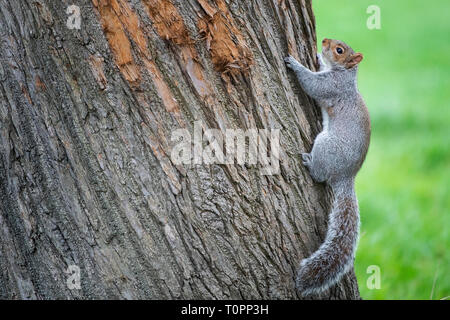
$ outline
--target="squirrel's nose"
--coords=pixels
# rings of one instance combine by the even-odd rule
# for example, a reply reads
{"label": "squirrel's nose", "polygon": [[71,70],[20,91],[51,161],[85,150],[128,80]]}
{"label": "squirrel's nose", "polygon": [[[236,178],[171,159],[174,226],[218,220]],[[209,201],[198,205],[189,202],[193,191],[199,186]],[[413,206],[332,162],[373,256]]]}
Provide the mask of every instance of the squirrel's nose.
{"label": "squirrel's nose", "polygon": [[322,44],[325,45],[329,42],[329,39],[325,38],[322,40]]}

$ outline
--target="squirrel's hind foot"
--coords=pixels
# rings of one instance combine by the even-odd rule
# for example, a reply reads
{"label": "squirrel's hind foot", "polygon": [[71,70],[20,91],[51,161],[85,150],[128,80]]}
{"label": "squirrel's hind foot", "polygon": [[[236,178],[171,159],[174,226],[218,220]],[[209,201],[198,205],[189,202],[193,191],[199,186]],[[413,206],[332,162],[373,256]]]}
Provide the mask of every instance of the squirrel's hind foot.
{"label": "squirrel's hind foot", "polygon": [[302,164],[306,166],[306,167],[310,167],[312,163],[312,158],[310,153],[303,153],[301,154],[302,158]]}
{"label": "squirrel's hind foot", "polygon": [[314,181],[321,183],[326,181],[327,180],[323,173],[323,171],[315,169],[311,154],[309,153],[302,153],[302,164],[307,168],[309,173]]}

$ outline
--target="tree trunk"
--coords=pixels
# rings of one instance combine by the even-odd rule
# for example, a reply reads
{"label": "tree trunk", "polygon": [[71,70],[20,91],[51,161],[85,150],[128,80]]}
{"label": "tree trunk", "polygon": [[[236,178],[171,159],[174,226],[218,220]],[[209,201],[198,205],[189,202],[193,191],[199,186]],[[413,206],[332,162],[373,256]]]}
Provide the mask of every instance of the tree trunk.
{"label": "tree trunk", "polygon": [[[0,298],[17,299],[89,298],[148,299],[298,299],[293,281],[301,259],[310,255],[324,240],[331,195],[323,185],[313,183],[301,162],[300,153],[311,150],[313,139],[320,129],[320,115],[313,102],[302,92],[292,74],[285,67],[283,57],[290,54],[314,69],[316,46],[314,18],[309,0],[86,0],[73,1],[38,0],[0,1]],[[175,143],[171,139],[176,128],[194,132],[195,122],[205,129],[280,129],[279,174],[261,175],[263,164],[219,164],[176,164],[171,156]],[[352,271],[336,286],[318,298],[352,299],[360,298],[355,277]],[[77,288],[70,278],[74,275],[79,267],[81,286]],[[81,26],[77,29],[77,13],[72,4],[80,8]]]}

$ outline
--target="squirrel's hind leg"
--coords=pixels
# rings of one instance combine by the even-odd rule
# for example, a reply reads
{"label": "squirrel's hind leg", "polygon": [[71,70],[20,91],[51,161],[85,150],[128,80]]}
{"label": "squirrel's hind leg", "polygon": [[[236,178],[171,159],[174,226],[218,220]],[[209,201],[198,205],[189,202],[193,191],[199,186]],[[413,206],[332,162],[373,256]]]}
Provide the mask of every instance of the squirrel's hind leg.
{"label": "squirrel's hind leg", "polygon": [[319,182],[325,182],[330,180],[332,174],[336,171],[334,167],[333,161],[330,161],[332,155],[338,153],[336,149],[336,144],[332,140],[332,139],[326,131],[323,131],[316,137],[311,153],[307,154],[302,154],[303,163],[308,169],[310,174],[314,181]]}

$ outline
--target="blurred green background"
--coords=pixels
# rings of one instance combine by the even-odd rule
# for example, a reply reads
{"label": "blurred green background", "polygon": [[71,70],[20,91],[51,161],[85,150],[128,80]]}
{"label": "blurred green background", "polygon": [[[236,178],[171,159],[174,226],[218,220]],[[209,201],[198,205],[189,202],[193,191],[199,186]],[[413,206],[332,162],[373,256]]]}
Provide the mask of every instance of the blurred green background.
{"label": "blurred green background", "polygon": [[[343,40],[355,50],[364,53],[364,58],[359,68],[359,88],[371,113],[372,125],[372,138],[367,158],[357,178],[357,189],[361,214],[361,233],[355,267],[361,294],[364,299],[450,299],[450,109],[450,0],[425,1],[415,0],[376,1],[358,0],[313,0],[319,50],[321,41],[325,37]],[[381,30],[369,30],[365,24],[370,15],[366,11],[369,5],[378,5],[381,11]],[[381,273],[381,289],[368,289],[367,281],[370,276],[366,271],[370,265],[379,265]]]}

